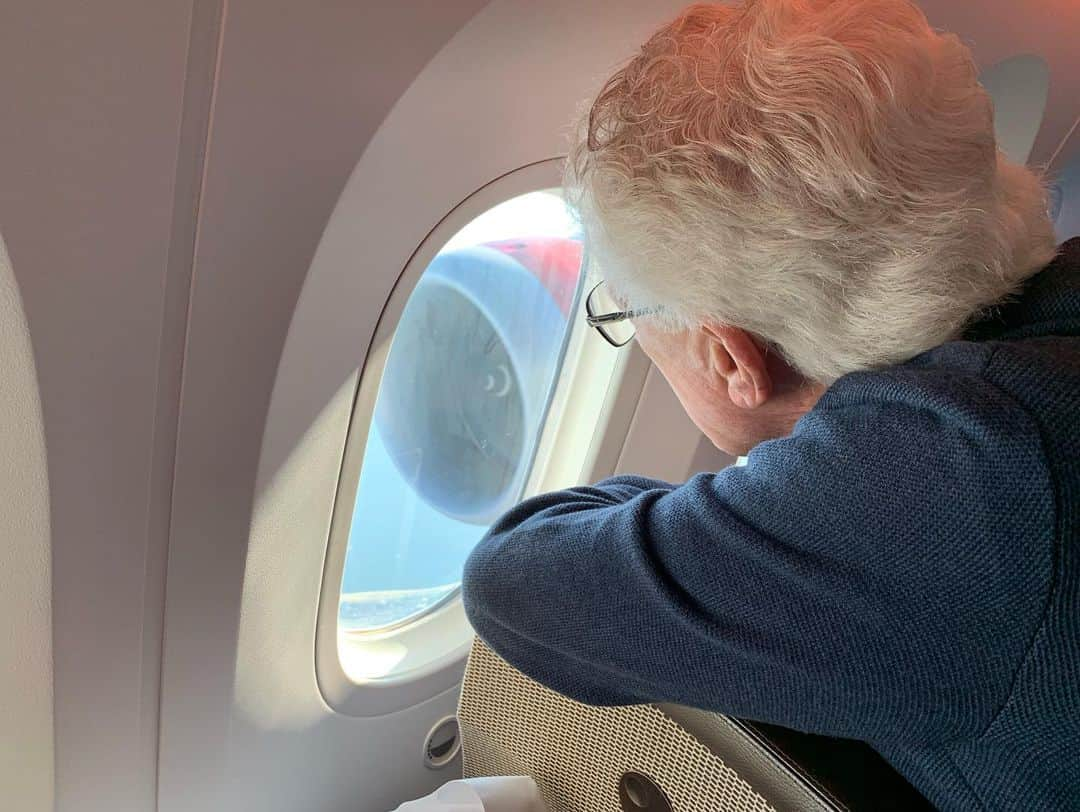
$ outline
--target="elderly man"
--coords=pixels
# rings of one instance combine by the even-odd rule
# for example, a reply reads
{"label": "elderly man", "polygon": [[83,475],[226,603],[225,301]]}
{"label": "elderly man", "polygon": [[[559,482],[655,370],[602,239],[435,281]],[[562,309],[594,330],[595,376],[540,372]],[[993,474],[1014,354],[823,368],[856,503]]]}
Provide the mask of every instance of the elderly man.
{"label": "elderly man", "polygon": [[563,694],[597,705],[667,700],[806,731],[867,741],[939,808],[1076,809],[1080,803],[1080,240],[1056,249],[1040,180],[996,150],[990,99],[978,84],[971,55],[955,36],[933,33],[920,11],[904,0],[757,0],[741,6],[695,5],[657,33],[596,97],[569,162],[570,180],[615,313],[592,312],[592,323],[605,331],[629,326],[698,426],[721,450],[748,455],[748,463],[676,485],[629,476],[528,500],[497,522],[466,564],[464,603],[478,634],[513,665]]}

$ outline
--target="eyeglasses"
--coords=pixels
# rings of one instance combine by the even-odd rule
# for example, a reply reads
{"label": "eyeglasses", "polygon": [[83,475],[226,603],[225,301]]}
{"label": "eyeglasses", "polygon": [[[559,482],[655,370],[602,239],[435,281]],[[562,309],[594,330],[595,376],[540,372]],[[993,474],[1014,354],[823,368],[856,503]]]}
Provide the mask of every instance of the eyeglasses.
{"label": "eyeglasses", "polygon": [[659,312],[662,308],[658,307],[633,310],[624,310],[611,294],[603,280],[591,290],[585,302],[587,323],[598,331],[607,342],[616,348],[624,346],[634,338],[636,330],[630,319]]}

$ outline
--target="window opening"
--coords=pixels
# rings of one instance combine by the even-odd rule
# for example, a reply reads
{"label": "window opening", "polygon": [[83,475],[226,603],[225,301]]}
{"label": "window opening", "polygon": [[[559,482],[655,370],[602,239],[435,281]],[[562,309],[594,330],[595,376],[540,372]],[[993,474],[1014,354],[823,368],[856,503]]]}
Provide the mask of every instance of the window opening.
{"label": "window opening", "polygon": [[484,212],[457,232],[430,262],[409,298],[391,343],[367,437],[350,528],[338,612],[338,632],[361,634],[386,631],[419,619],[457,594],[464,560],[492,522],[522,497],[565,352],[580,287],[582,244],[578,223],[557,189],[518,195]]}
{"label": "window opening", "polygon": [[1049,184],[1050,213],[1054,222],[1057,239],[1061,242],[1080,235],[1080,154],[1076,154]]}

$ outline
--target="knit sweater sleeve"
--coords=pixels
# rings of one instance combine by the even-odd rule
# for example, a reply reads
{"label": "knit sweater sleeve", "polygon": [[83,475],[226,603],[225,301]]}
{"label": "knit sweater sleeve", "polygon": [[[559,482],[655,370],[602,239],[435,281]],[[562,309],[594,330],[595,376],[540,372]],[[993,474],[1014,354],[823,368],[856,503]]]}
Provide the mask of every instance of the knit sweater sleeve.
{"label": "knit sweater sleeve", "polygon": [[1023,419],[990,432],[970,415],[926,406],[834,398],[802,419],[793,436],[758,446],[746,466],[698,476],[679,486],[630,476],[527,500],[496,523],[468,560],[463,583],[466,611],[478,634],[508,661],[545,685],[594,705],[670,701],[829,735],[869,740],[902,727],[920,741],[977,733],[1002,705],[1041,613],[1049,548],[1047,520],[1053,509],[1047,472]]}

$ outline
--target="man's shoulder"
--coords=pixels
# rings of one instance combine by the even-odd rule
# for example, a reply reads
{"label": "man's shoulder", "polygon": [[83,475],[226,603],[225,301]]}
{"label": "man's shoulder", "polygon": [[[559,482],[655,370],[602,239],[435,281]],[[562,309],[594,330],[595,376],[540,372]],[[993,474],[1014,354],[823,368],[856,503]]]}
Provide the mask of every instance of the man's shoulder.
{"label": "man's shoulder", "polygon": [[836,381],[797,426],[796,434],[813,436],[827,427],[830,437],[860,444],[924,447],[931,437],[937,444],[959,443],[966,447],[981,446],[989,453],[997,446],[1013,455],[1029,450],[1034,465],[1041,452],[1037,423],[1023,403],[990,372],[997,346],[986,343],[959,341],[944,344],[905,363],[879,370],[851,373]]}
{"label": "man's shoulder", "polygon": [[941,345],[905,363],[880,370],[852,373],[835,382],[796,429],[811,434],[824,425],[837,435],[845,434],[836,427],[847,426],[860,432],[851,438],[860,442],[875,441],[862,431],[870,421],[877,425],[878,441],[904,443],[906,438],[919,443],[929,431],[938,442],[954,441],[967,447],[980,446],[986,454],[1004,459],[1019,478],[1017,467],[1052,465],[1061,438],[1080,434],[1080,413],[1076,408],[1076,392],[1080,390],[1080,339],[1063,336],[1044,336],[1020,340],[1002,341],[958,340]]}
{"label": "man's shoulder", "polygon": [[884,370],[847,375],[835,383],[797,425],[791,437],[772,448],[760,447],[749,457],[763,480],[794,481],[819,514],[857,516],[875,524],[883,535],[916,536],[931,544],[982,555],[990,548],[1043,555],[1054,530],[1054,471],[1046,456],[1039,423],[1029,410],[987,372],[994,355],[993,347],[966,342],[942,346],[930,357]]}
{"label": "man's shoulder", "polygon": [[977,385],[985,379],[986,372],[996,348],[993,343],[959,340],[948,342],[926,351],[905,362],[877,369],[850,373],[840,378],[825,393],[834,397],[849,398],[855,393],[865,396],[883,396],[894,399],[898,394],[912,395],[919,392],[946,391],[956,390],[960,393],[973,384]]}
{"label": "man's shoulder", "polygon": [[1038,613],[1051,570],[1055,505],[1053,474],[1043,454],[1038,427],[1027,410],[985,374],[994,350],[976,347],[944,347],[939,363],[923,363],[845,376],[800,421],[791,437],[755,448],[744,471],[734,482],[738,510],[759,519],[770,533],[801,549],[847,560],[857,571],[872,571],[900,589],[926,595],[963,596],[964,607],[954,609],[972,623],[1001,606],[1030,620]]}

